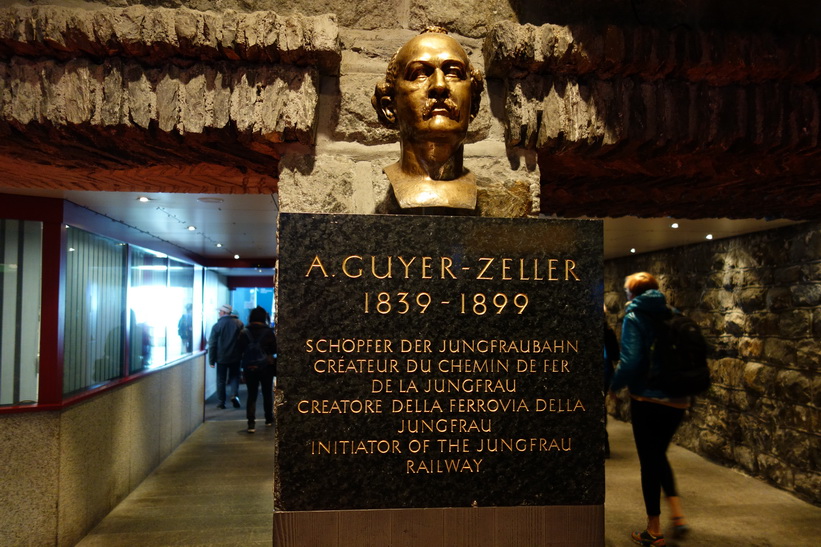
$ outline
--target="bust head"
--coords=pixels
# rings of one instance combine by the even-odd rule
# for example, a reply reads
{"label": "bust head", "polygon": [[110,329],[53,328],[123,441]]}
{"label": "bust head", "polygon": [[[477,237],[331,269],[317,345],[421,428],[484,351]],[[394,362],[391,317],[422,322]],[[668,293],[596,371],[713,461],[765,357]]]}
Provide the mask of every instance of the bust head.
{"label": "bust head", "polygon": [[474,208],[476,199],[475,183],[462,166],[463,146],[469,123],[478,113],[483,83],[482,74],[472,66],[464,49],[441,29],[433,28],[413,38],[400,48],[389,63],[385,80],[377,85],[372,101],[380,121],[386,126],[400,130],[401,160],[385,169],[401,207],[439,207]]}

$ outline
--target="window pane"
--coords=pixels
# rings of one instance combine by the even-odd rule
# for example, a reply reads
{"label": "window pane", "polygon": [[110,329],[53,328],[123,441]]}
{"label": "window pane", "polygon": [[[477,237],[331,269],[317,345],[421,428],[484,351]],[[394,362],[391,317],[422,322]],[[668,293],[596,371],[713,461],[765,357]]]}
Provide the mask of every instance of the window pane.
{"label": "window pane", "polygon": [[67,233],[67,255],[64,339],[64,369],[63,392],[67,394],[122,376],[123,350],[123,317],[125,290],[125,246],[113,240],[92,234],[73,227]]}
{"label": "window pane", "polygon": [[166,331],[171,321],[168,317],[173,317],[174,326],[179,316],[178,308],[168,302],[168,259],[166,255],[139,248],[131,247],[130,285],[128,298],[129,304],[130,344],[130,371],[135,372],[148,368],[163,365],[166,361]]}
{"label": "window pane", "polygon": [[38,222],[0,219],[0,406],[37,401],[39,348],[42,242],[42,224]]}
{"label": "window pane", "polygon": [[171,307],[176,306],[179,315],[168,314],[169,323],[167,332],[168,346],[167,360],[173,360],[181,356],[193,352],[193,306],[194,284],[194,266],[171,259],[169,263],[169,283],[167,304]]}

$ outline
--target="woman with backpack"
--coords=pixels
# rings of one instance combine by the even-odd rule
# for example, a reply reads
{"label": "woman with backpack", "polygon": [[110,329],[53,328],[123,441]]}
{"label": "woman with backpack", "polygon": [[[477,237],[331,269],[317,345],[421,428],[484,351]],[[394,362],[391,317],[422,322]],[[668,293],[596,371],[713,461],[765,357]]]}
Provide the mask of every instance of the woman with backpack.
{"label": "woman with backpack", "polygon": [[264,308],[258,306],[249,313],[249,324],[241,333],[239,339],[239,345],[242,357],[241,364],[245,379],[247,391],[246,412],[249,433],[255,433],[255,415],[258,392],[261,385],[266,426],[273,426],[273,382],[276,375],[276,361],[277,347],[275,333],[270,327],[270,317]]}
{"label": "woman with backpack", "polygon": [[665,297],[660,291],[658,281],[650,273],[640,272],[626,277],[624,287],[628,301],[622,327],[620,361],[614,373],[610,387],[610,395],[615,397],[615,392],[626,386],[630,392],[632,427],[641,469],[641,483],[647,518],[647,527],[643,532],[632,532],[632,540],[639,545],[657,547],[666,545],[660,522],[660,497],[663,490],[670,508],[674,537],[679,538],[686,534],[689,528],[685,521],[672,470],[666,452],[690,402],[688,397],[675,397],[664,391],[647,385],[648,375],[661,367],[659,356],[651,350],[656,338],[657,325],[671,315]]}

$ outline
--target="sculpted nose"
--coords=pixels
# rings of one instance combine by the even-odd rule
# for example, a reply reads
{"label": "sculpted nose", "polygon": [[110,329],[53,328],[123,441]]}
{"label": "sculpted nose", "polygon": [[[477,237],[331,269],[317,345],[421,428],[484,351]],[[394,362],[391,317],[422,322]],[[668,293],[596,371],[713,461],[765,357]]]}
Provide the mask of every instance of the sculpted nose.
{"label": "sculpted nose", "polygon": [[447,96],[448,92],[446,84],[444,72],[440,69],[436,69],[431,76],[429,92],[430,97],[434,98]]}

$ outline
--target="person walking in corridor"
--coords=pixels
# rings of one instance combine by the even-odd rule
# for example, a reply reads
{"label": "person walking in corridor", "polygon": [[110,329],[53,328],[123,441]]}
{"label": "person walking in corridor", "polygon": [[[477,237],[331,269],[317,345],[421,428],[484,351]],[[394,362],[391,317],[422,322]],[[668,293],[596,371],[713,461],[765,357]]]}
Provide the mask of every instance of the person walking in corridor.
{"label": "person walking in corridor", "polygon": [[241,363],[246,382],[247,391],[246,410],[248,433],[254,433],[256,421],[256,403],[260,386],[262,390],[263,406],[266,426],[273,426],[273,384],[276,373],[276,361],[277,347],[275,333],[270,327],[270,317],[264,308],[258,306],[249,313],[249,324],[243,331],[240,337],[240,345],[242,357]]}
{"label": "person walking in corridor", "polygon": [[610,395],[624,387],[628,388],[631,399],[631,418],[634,437],[640,464],[641,485],[647,517],[647,525],[644,531],[632,533],[632,540],[639,545],[657,547],[666,545],[660,522],[660,498],[662,489],[670,508],[674,537],[681,538],[688,530],[677,491],[673,471],[665,454],[689,404],[689,397],[678,398],[647,386],[647,375],[661,366],[658,357],[651,349],[656,338],[656,325],[670,314],[664,294],[660,292],[657,280],[650,273],[640,272],[626,277],[624,287],[628,301],[622,327],[620,361],[611,380]]}
{"label": "person walking in corridor", "polygon": [[226,408],[226,383],[230,385],[231,391],[231,401],[235,409],[241,407],[238,395],[240,376],[240,360],[239,335],[243,327],[242,322],[234,315],[231,305],[224,305],[218,308],[219,318],[217,322],[212,328],[208,342],[208,355],[210,366],[216,368],[218,404],[217,408],[222,409]]}

